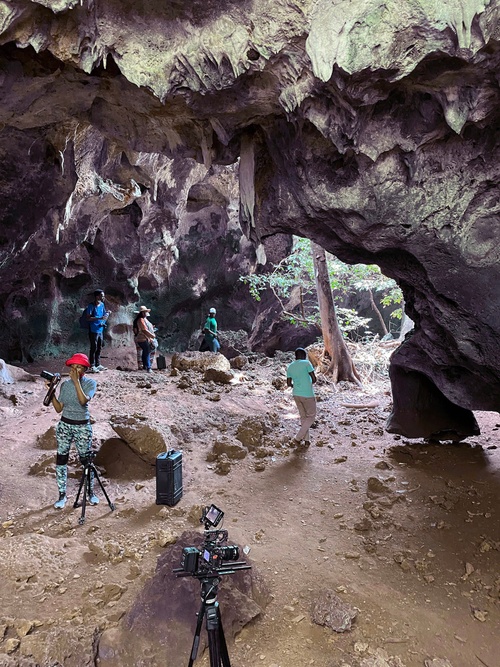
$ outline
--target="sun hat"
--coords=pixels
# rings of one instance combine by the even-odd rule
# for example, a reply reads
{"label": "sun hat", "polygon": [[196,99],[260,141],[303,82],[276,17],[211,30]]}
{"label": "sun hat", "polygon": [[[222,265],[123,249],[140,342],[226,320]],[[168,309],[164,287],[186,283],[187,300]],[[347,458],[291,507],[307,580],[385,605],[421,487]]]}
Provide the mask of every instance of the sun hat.
{"label": "sun hat", "polygon": [[147,312],[148,314],[152,310],[144,306],[140,306],[139,310],[133,312],[136,314],[139,314],[143,312]]}
{"label": "sun hat", "polygon": [[90,363],[88,358],[86,354],[80,353],[75,353],[72,357],[68,359],[65,363],[66,366],[70,366],[74,364],[78,364],[90,368]]}
{"label": "sun hat", "polygon": [[214,308],[210,308],[209,310],[209,314],[216,314],[216,309]]}

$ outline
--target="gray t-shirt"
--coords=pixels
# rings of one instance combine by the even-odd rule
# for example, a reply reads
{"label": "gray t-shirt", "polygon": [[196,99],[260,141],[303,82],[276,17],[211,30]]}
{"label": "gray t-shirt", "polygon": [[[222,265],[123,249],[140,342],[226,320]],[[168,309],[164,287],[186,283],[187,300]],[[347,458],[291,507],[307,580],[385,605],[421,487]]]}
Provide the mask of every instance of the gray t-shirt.
{"label": "gray t-shirt", "polygon": [[[90,416],[88,405],[81,405],[78,399],[73,381],[70,379],[62,382],[58,400],[63,404],[62,416],[69,419],[79,421],[88,420]],[[83,376],[80,381],[84,394],[91,398],[93,397],[96,391],[97,384],[95,380]]]}

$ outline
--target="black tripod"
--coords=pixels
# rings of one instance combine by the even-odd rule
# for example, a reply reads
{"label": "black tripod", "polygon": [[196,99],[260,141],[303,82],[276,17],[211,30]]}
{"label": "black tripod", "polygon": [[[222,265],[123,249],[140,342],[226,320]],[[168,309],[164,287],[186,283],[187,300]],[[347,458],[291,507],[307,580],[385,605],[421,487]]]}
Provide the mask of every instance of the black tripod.
{"label": "black tripod", "polygon": [[210,667],[231,667],[223,629],[220,609],[217,599],[218,586],[221,579],[217,576],[208,576],[200,581],[202,587],[201,594],[202,603],[198,615],[198,619],[189,662],[187,667],[192,667],[197,655],[200,640],[200,636],[203,619],[205,618],[208,640],[208,644],[210,660]]}
{"label": "black tripod", "polygon": [[97,453],[90,451],[82,460],[83,470],[79,485],[78,492],[73,507],[76,508],[80,506],[79,499],[83,488],[82,503],[81,501],[82,512],[78,522],[80,525],[84,525],[87,500],[87,495],[90,494],[92,487],[92,475],[99,485],[107,501],[111,511],[114,511],[115,507],[111,501],[103,485],[93,462]]}

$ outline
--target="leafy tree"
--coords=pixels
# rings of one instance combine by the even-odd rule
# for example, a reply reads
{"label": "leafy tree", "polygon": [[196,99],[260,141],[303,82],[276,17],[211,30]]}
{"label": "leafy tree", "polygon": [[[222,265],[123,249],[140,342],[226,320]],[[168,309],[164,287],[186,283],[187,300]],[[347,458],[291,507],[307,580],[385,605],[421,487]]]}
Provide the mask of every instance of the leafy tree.
{"label": "leafy tree", "polygon": [[[325,255],[326,279],[334,293],[347,294],[356,291],[368,291],[373,308],[386,333],[387,329],[374,297],[374,293],[380,296],[381,302],[385,305],[402,303],[402,294],[394,281],[384,276],[377,265],[347,265],[332,255],[328,255],[319,246],[315,246],[307,239],[294,237],[294,245],[292,253],[275,265],[269,273],[243,276],[239,279],[249,285],[250,293],[258,302],[263,291],[271,289],[281,306],[283,316],[288,318],[291,322],[306,325],[313,323],[321,325],[326,348],[328,349],[327,338],[333,338],[324,329],[328,320],[335,320],[341,337],[346,337],[348,333],[363,327],[367,328],[370,319],[360,317],[354,309],[334,308],[334,319],[322,313],[326,319],[325,323],[321,322],[321,305],[311,306],[311,296],[315,301],[319,300],[315,267]],[[337,379],[346,379],[343,375],[356,375],[346,370],[349,366],[346,362]],[[321,267],[322,291],[326,294],[325,273]],[[392,312],[391,317],[401,317],[402,309],[400,308]],[[340,353],[339,347],[336,353],[329,349],[328,352],[338,357]],[[316,247],[316,262],[312,251],[312,247]],[[333,376],[340,371],[332,369]],[[336,333],[332,340],[338,341]]]}

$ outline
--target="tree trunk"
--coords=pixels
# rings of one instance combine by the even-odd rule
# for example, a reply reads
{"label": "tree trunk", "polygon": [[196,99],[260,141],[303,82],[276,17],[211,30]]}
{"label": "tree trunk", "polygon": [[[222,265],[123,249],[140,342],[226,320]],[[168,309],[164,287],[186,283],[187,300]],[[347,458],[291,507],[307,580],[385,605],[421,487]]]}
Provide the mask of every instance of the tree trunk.
{"label": "tree trunk", "polygon": [[331,375],[335,383],[344,380],[361,384],[361,379],[354,365],[338,325],[332,291],[330,285],[324,249],[311,241],[311,246],[321,322],[325,350],[332,360],[326,374]]}
{"label": "tree trunk", "polygon": [[371,304],[372,308],[375,312],[379,320],[381,326],[385,336],[388,334],[388,330],[386,326],[381,312],[377,306],[374,299],[372,290],[369,289],[368,291]]}

